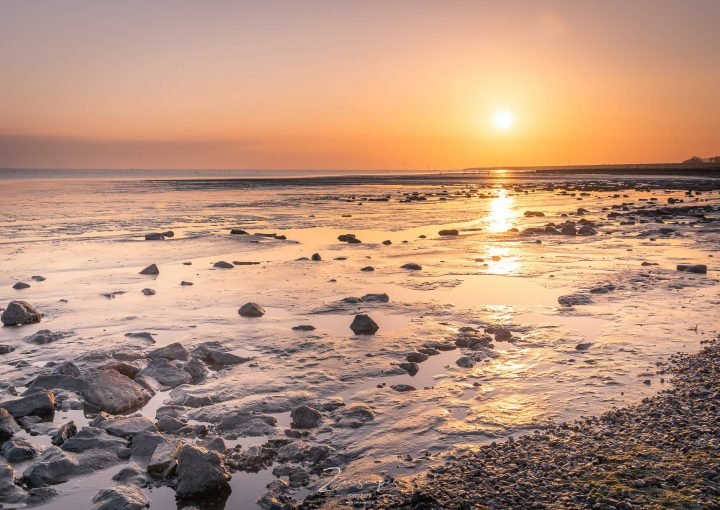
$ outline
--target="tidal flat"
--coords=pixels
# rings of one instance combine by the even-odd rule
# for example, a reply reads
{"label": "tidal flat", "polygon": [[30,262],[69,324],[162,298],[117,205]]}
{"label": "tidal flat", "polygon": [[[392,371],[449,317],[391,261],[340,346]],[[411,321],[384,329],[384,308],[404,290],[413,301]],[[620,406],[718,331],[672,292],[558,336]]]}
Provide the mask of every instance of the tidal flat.
{"label": "tidal flat", "polygon": [[3,179],[3,204],[0,208],[0,306],[6,326],[0,329],[0,453],[0,500],[5,508],[129,508],[176,509],[292,508],[297,505],[336,507],[408,505],[413,496],[378,499],[378,489],[394,491],[416,486],[416,504],[433,504],[426,488],[428,472],[443,482],[447,461],[466,458],[488,445],[521,444],[527,438],[577,420],[630,407],[672,386],[663,363],[674,353],[700,351],[703,342],[717,337],[718,274],[714,255],[720,245],[720,181],[708,177],[588,175],[524,175],[497,173],[486,175],[464,174],[251,179]]}

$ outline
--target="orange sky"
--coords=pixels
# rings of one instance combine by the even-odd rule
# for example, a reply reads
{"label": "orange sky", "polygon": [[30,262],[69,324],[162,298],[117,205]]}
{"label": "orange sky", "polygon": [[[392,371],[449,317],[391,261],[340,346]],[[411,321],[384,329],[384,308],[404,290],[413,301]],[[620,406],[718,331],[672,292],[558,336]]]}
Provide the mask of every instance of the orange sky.
{"label": "orange sky", "polygon": [[[513,2],[451,1],[270,1],[257,5],[233,1],[128,1],[118,2],[37,0],[0,3],[0,167],[149,168],[280,168],[285,169],[404,168],[580,164],[678,161],[694,155],[720,155],[720,1],[540,1]],[[513,113],[515,124],[504,132],[492,124],[493,115],[502,109]]]}

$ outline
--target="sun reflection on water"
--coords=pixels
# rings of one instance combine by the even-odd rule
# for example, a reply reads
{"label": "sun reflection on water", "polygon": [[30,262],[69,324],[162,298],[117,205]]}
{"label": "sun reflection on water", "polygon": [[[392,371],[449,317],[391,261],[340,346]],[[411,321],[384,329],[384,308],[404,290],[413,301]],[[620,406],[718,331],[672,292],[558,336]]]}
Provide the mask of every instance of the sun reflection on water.
{"label": "sun reflection on water", "polygon": [[495,233],[505,232],[514,226],[512,220],[515,216],[513,209],[514,197],[508,195],[506,190],[501,189],[496,198],[492,199],[490,205],[491,209],[488,215],[485,219],[488,225],[487,227],[488,231]]}

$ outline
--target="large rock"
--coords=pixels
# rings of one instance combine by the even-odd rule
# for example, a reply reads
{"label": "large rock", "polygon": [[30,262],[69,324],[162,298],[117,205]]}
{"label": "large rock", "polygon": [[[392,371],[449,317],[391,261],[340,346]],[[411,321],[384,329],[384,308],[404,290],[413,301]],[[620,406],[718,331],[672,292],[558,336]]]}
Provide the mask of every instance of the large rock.
{"label": "large rock", "polygon": [[139,415],[124,417],[102,421],[98,426],[105,430],[111,435],[129,439],[142,432],[157,432],[157,428],[154,422],[148,418]]}
{"label": "large rock", "polygon": [[28,387],[31,390],[42,388],[49,390],[59,389],[76,392],[82,392],[83,386],[83,380],[77,377],[67,375],[55,374],[39,375]]}
{"label": "large rock", "polygon": [[369,315],[365,314],[356,315],[350,327],[355,334],[373,334],[380,328],[377,324]]}
{"label": "large rock", "polygon": [[144,275],[159,275],[159,269],[156,264],[152,264],[141,270],[139,274]]}
{"label": "large rock", "polygon": [[226,269],[231,269],[235,267],[234,265],[228,262],[224,261],[219,261],[213,264],[214,269],[215,268]]}
{"label": "large rock", "polygon": [[230,474],[227,470],[221,456],[216,452],[193,445],[183,445],[177,454],[178,468],[178,481],[176,491],[177,495],[182,498],[195,497],[229,490],[228,482],[230,478]]}
{"label": "large rock", "polygon": [[40,487],[44,485],[49,485],[61,483],[66,481],[79,470],[79,462],[75,459],[74,455],[67,453],[57,447],[53,446],[46,449],[35,462],[24,471],[23,476],[23,481],[30,487]]}
{"label": "large rock", "polygon": [[257,304],[252,302],[250,302],[245,304],[240,308],[238,312],[241,316],[246,317],[260,317],[265,314],[265,310]]}
{"label": "large rock", "polygon": [[302,405],[291,410],[292,426],[295,428],[302,429],[306,429],[318,427],[322,421],[322,414],[317,410],[306,405]]}
{"label": "large rock", "polygon": [[21,462],[33,458],[37,452],[33,445],[26,440],[21,438],[13,438],[3,443],[0,451],[7,461],[11,463]]}
{"label": "large rock", "polygon": [[189,353],[182,344],[176,342],[163,347],[159,348],[149,352],[147,357],[154,359],[164,358],[170,360],[179,360],[186,361],[189,357]]}
{"label": "large rock", "polygon": [[142,387],[127,377],[114,370],[97,370],[88,373],[84,378],[83,395],[87,402],[101,411],[117,414],[136,409],[145,403],[150,398],[150,394]]}
{"label": "large rock", "polygon": [[196,382],[201,380],[206,377],[208,373],[208,369],[203,362],[196,358],[192,358],[183,366],[183,370],[190,374],[192,380]]}
{"label": "large rock", "polygon": [[186,384],[192,381],[192,376],[180,366],[176,365],[164,358],[150,360],[152,361],[139,373],[139,376],[151,377],[157,381],[162,385],[166,387],[175,387],[182,384]]}
{"label": "large rock", "polygon": [[139,487],[128,485],[115,485],[101,490],[92,498],[93,505],[91,510],[139,510],[149,507],[150,500]]}
{"label": "large rock", "polygon": [[14,483],[15,475],[15,470],[6,464],[0,464],[0,500],[4,503],[14,504],[25,500],[26,495],[24,491]]}
{"label": "large rock", "polygon": [[80,453],[93,450],[101,450],[115,453],[127,447],[127,441],[121,438],[109,435],[106,431],[95,427],[84,427],[73,436],[65,441],[62,446],[62,450],[74,453]]}
{"label": "large rock", "polygon": [[340,408],[333,412],[332,416],[335,421],[335,426],[342,427],[356,428],[373,421],[375,417],[375,414],[368,404],[357,402]]}
{"label": "large rock", "polygon": [[11,414],[4,408],[0,408],[0,442],[9,440],[13,435],[21,430],[21,428],[17,423]]}
{"label": "large rock", "polygon": [[153,477],[163,479],[173,475],[176,471],[177,467],[177,456],[184,443],[163,442],[157,445],[147,465],[147,472]]}
{"label": "large rock", "polygon": [[13,326],[37,323],[41,321],[41,314],[30,304],[24,301],[17,300],[10,302],[0,317],[0,321],[6,326]]}
{"label": "large rock", "polygon": [[0,403],[0,407],[5,409],[15,418],[19,418],[30,415],[39,416],[47,416],[54,413],[56,401],[53,391],[38,391],[38,392],[13,400]]}
{"label": "large rock", "polygon": [[51,441],[53,445],[59,446],[63,444],[77,433],[77,428],[73,421],[68,421],[58,428],[52,436]]}

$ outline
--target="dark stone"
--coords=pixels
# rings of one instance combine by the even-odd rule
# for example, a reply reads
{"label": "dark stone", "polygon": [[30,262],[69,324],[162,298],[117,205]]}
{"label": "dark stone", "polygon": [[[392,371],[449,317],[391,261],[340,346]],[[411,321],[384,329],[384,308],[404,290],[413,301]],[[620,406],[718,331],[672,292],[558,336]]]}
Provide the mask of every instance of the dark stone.
{"label": "dark stone", "polygon": [[41,316],[39,312],[30,304],[24,301],[15,300],[10,302],[0,317],[0,321],[6,326],[13,326],[30,324],[40,322]]}
{"label": "dark stone", "polygon": [[356,334],[372,334],[376,333],[379,327],[371,317],[366,314],[360,314],[356,315],[350,326],[351,330]]}

